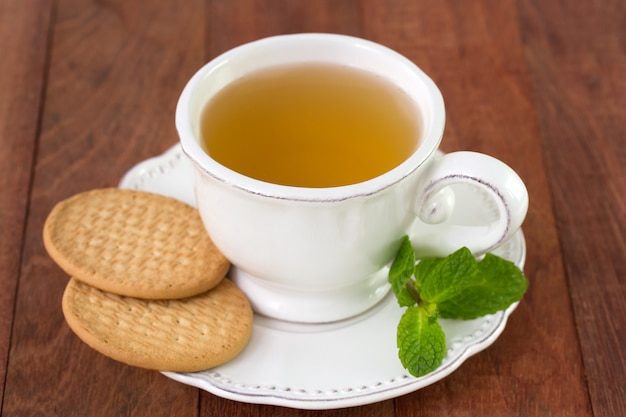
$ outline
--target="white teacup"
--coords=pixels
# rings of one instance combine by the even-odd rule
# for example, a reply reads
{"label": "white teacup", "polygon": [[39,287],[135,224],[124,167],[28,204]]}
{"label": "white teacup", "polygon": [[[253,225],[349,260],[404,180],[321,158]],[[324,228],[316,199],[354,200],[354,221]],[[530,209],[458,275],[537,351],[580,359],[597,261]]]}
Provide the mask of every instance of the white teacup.
{"label": "white teacup", "polygon": [[[329,34],[298,34],[271,37],[237,47],[212,60],[194,75],[183,90],[176,111],[176,124],[183,150],[194,164],[196,199],[205,226],[215,244],[234,265],[229,275],[246,294],[257,313],[284,320],[315,323],[335,321],[357,315],[378,303],[388,292],[387,267],[398,249],[401,238],[408,233],[419,255],[445,255],[465,245],[477,255],[490,251],[504,242],[518,230],[527,212],[528,196],[523,182],[512,169],[492,157],[472,152],[458,152],[442,155],[437,152],[444,131],[445,111],[442,96],[433,81],[408,59],[381,45],[354,37]],[[420,145],[406,161],[380,176],[357,184],[327,188],[309,188],[278,185],[257,180],[229,169],[212,159],[200,145],[200,117],[205,104],[225,85],[252,71],[276,65],[319,61],[353,66],[381,75],[402,88],[415,102],[420,113],[422,132]],[[492,200],[483,225],[456,225],[446,221],[452,211],[486,194]],[[455,193],[453,184],[464,184],[480,188],[482,193]]]}

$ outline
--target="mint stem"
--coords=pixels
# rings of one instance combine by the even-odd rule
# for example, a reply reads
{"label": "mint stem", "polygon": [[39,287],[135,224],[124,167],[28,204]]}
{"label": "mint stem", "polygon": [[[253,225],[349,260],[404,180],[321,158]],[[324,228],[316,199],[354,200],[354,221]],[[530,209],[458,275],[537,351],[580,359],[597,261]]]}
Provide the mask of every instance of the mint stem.
{"label": "mint stem", "polygon": [[417,289],[414,284],[413,280],[409,280],[405,285],[405,287],[414,300],[416,301],[418,305],[421,304],[421,298]]}

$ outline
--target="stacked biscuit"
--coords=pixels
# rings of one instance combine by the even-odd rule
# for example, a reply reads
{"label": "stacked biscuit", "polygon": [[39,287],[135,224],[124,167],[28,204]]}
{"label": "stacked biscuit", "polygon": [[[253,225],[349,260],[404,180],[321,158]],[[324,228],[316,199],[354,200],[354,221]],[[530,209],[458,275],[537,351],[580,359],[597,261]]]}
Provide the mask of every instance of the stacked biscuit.
{"label": "stacked biscuit", "polygon": [[192,372],[218,366],[233,358],[243,350],[251,336],[253,315],[248,301],[242,292],[225,277],[230,264],[213,244],[204,229],[197,209],[171,198],[146,192],[109,188],[81,193],[57,204],[47,218],[43,233],[45,247],[52,258],[71,277],[63,296],[62,307],[67,323],[80,339],[100,353],[130,365],[163,371]]}

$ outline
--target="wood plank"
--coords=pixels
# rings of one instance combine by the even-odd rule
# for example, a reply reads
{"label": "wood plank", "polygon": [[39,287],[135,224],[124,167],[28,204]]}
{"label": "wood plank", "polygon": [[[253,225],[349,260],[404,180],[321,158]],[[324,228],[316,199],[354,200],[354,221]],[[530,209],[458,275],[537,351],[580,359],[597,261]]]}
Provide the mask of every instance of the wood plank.
{"label": "wood plank", "polygon": [[[113,361],[88,348],[69,330],[62,316],[60,301],[67,277],[48,257],[41,242],[41,231],[45,217],[58,200],[81,191],[106,186],[115,186],[124,173],[138,161],[161,152],[177,141],[174,125],[174,110],[178,96],[189,76],[202,63],[204,34],[202,4],[189,2],[183,7],[176,1],[148,2],[57,0],[47,91],[30,209],[27,225],[11,352],[7,376],[3,413],[7,415],[41,415],[53,412],[57,415],[107,415],[192,416],[198,413],[198,390],[172,381],[156,372],[133,368]],[[23,25],[30,31],[33,25]]]}
{"label": "wood plank", "polygon": [[624,259],[626,248],[626,152],[624,136],[624,121],[626,117],[626,50],[624,24],[626,20],[626,8],[623,1],[616,0],[599,3],[583,2],[563,4],[556,2],[519,2],[523,26],[525,31],[526,52],[533,81],[537,108],[557,214],[557,224],[561,233],[564,256],[594,414],[600,416],[626,415],[626,350],[624,346],[624,330],[626,326],[626,263]]}
{"label": "wood plank", "polygon": [[395,413],[393,404],[393,400],[384,401],[373,404],[358,407],[324,410],[303,410],[270,405],[258,405],[224,400],[217,397],[204,395],[202,399],[201,404],[201,415],[205,417],[242,416],[300,417],[394,417]]}
{"label": "wood plank", "polygon": [[505,330],[494,345],[469,360],[456,372],[441,382],[396,400],[397,416],[431,416],[448,414],[458,416],[491,415],[580,415],[591,415],[583,379],[581,358],[574,323],[567,313],[571,308],[566,281],[559,254],[558,232],[555,228],[550,191],[542,164],[542,150],[522,45],[516,5],[513,1],[497,2],[483,1],[467,2],[445,1],[433,3],[372,1],[364,1],[366,37],[387,44],[405,54],[431,75],[442,91],[447,109],[447,122],[443,149],[448,150],[468,149],[488,153],[506,162],[520,173],[528,188],[531,204],[524,228],[528,249],[525,271],[531,285],[521,304],[511,317]]}
{"label": "wood plank", "polygon": [[209,7],[208,53],[211,58],[238,45],[265,37],[291,33],[316,32],[331,32],[358,36],[360,29],[360,6],[358,0],[319,0],[312,2],[307,2],[283,0],[243,0],[235,2],[224,0],[207,0]]}
{"label": "wood plank", "polygon": [[0,216],[0,414],[2,409],[6,373],[20,264],[33,163],[44,83],[44,77],[52,1],[7,0],[0,3],[0,108]]}

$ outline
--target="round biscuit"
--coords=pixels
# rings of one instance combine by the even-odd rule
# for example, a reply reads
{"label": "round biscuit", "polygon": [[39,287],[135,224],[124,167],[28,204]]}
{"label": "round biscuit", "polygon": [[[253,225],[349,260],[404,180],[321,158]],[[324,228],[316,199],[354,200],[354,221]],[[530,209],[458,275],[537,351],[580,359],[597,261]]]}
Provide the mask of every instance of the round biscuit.
{"label": "round biscuit", "polygon": [[230,265],[228,261],[214,245],[204,228],[197,209],[172,198],[148,192],[113,188],[107,188],[83,192],[58,203],[51,211],[44,225],[43,236],[44,245],[55,262],[71,276],[100,289],[121,295],[149,299],[172,299],[192,296],[206,291],[217,285],[225,276]]}
{"label": "round biscuit", "polygon": [[174,300],[147,300],[121,296],[103,291],[72,278],[64,291],[62,303],[63,312],[68,325],[81,340],[97,351],[117,361],[146,369],[176,372],[196,372],[220,365],[232,359],[242,351],[250,339],[253,325],[253,313],[246,297],[229,279],[225,279],[214,289],[192,297]]}

